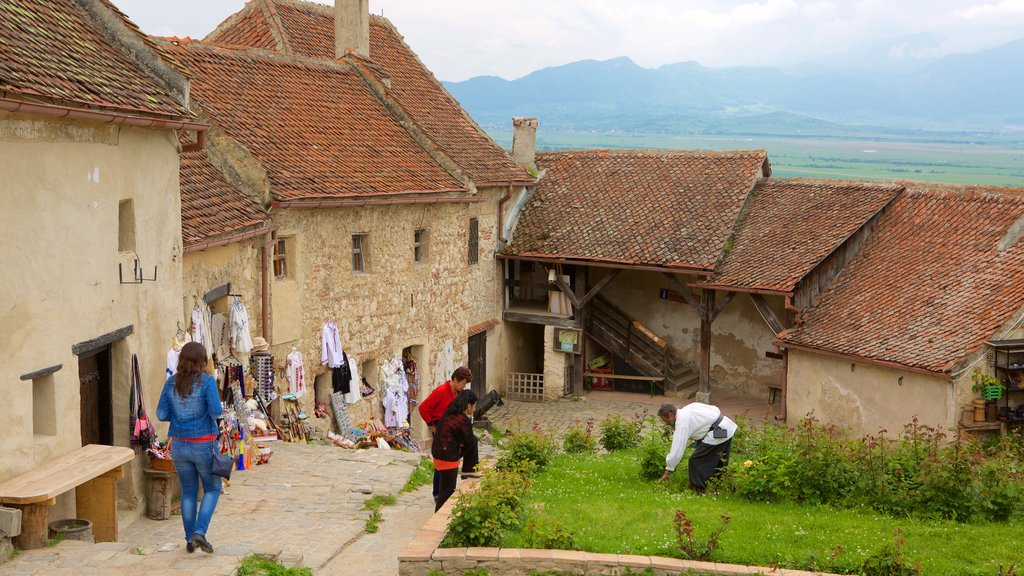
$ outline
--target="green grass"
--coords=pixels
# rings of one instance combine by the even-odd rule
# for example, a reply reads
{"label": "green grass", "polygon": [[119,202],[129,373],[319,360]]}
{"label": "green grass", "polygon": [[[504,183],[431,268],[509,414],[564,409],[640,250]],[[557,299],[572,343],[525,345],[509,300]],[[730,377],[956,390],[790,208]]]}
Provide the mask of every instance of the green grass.
{"label": "green grass", "polygon": [[365,533],[376,533],[379,529],[379,524],[382,520],[382,516],[379,509],[372,509],[365,523],[364,527]]}
{"label": "green grass", "polygon": [[434,469],[434,465],[430,459],[421,459],[416,468],[407,480],[405,484],[399,492],[401,494],[414,491],[420,487],[432,483]]}
{"label": "green grass", "polygon": [[[580,549],[593,552],[680,557],[672,521],[675,510],[683,510],[693,520],[698,539],[703,538],[727,515],[732,519],[721,538],[721,548],[712,555],[715,562],[853,572],[869,556],[891,541],[894,530],[902,527],[907,544],[901,549],[909,562],[922,564],[924,576],[997,575],[1000,567],[1024,566],[1024,549],[1019,518],[1006,523],[958,524],[954,522],[885,517],[870,511],[846,510],[790,504],[755,504],[730,495],[694,495],[679,486],[685,481],[685,462],[669,487],[639,478],[639,459],[635,449],[604,455],[559,455],[538,475],[524,503],[527,510],[526,524],[538,520],[561,523],[573,534]],[[505,533],[502,540],[503,547],[524,547],[523,533]],[[834,564],[829,564],[829,557],[837,545],[844,549]]]}
{"label": "green grass", "polygon": [[313,571],[309,568],[304,567],[298,568],[286,568],[278,563],[252,556],[249,556],[243,559],[236,572],[237,576],[313,576]]}
{"label": "green grass", "polygon": [[371,497],[364,502],[363,509],[372,510],[379,510],[382,506],[389,505],[394,505],[397,501],[396,495],[390,494],[376,495]]}

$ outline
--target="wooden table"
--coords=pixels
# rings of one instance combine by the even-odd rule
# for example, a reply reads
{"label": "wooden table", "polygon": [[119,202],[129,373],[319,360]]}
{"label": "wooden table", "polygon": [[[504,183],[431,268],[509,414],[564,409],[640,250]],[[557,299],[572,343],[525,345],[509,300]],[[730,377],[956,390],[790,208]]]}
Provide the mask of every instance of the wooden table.
{"label": "wooden table", "polygon": [[46,545],[48,533],[47,518],[47,507],[54,504],[56,497],[72,489],[76,489],[77,517],[92,521],[95,542],[116,541],[118,536],[117,519],[117,494],[116,479],[124,475],[123,465],[134,459],[135,453],[131,448],[90,444],[54,460],[40,467],[0,484],[0,502],[22,510],[22,530],[20,535],[14,538],[14,544],[23,550],[40,548]]}

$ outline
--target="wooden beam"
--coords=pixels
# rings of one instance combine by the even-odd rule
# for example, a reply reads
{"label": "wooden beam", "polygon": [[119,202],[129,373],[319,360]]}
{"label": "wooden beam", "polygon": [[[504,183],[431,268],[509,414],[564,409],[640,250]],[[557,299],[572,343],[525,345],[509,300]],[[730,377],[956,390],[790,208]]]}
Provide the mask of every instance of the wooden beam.
{"label": "wooden beam", "polygon": [[763,296],[759,294],[749,294],[754,305],[763,318],[776,335],[780,333],[784,330],[784,325],[772,310]]}
{"label": "wooden beam", "polygon": [[711,339],[712,333],[711,328],[715,306],[715,290],[702,289],[700,309],[701,313],[700,338],[699,392],[705,395],[705,399],[710,393],[710,373]]}
{"label": "wooden beam", "polygon": [[703,316],[703,311],[700,303],[697,302],[694,296],[690,291],[688,287],[684,286],[680,280],[674,275],[667,272],[663,274],[668,278],[670,282],[683,297],[686,301],[699,315]]}
{"label": "wooden beam", "polygon": [[594,297],[614,279],[621,271],[621,269],[615,269],[606,275],[580,299],[580,305],[584,305]]}
{"label": "wooden beam", "polygon": [[578,319],[563,317],[507,311],[503,312],[503,320],[508,321],[519,322],[554,326],[568,328],[580,329],[581,325]]}
{"label": "wooden beam", "polygon": [[568,298],[575,309],[579,309],[580,305],[579,300],[570,287],[565,283],[560,274],[556,270],[555,279],[555,284]]}
{"label": "wooden beam", "polygon": [[712,315],[712,322],[722,312],[733,299],[737,292],[731,292],[727,292],[725,296],[719,305],[715,309]]}
{"label": "wooden beam", "polygon": [[231,281],[214,288],[204,294],[203,299],[206,304],[209,305],[214,301],[220,298],[227,296],[231,291]]}

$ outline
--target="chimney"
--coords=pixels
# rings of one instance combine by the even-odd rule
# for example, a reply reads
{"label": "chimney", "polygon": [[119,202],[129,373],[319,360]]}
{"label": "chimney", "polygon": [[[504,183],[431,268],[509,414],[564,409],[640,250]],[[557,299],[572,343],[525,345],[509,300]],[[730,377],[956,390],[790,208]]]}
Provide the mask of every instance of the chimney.
{"label": "chimney", "polygon": [[340,59],[347,49],[351,49],[368,58],[370,54],[369,39],[369,0],[335,0],[335,33],[336,59]]}
{"label": "chimney", "polygon": [[536,118],[514,117],[513,122],[514,130],[513,137],[512,152],[513,158],[518,165],[526,169],[535,168],[536,138],[536,134],[538,126],[538,122]]}

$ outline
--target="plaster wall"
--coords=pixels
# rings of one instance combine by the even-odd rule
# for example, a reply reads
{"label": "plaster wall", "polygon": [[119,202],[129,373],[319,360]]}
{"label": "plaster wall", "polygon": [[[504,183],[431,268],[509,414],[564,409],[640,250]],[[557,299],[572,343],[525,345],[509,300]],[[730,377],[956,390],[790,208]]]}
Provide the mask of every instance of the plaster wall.
{"label": "plaster wall", "polygon": [[[436,385],[444,382],[455,367],[467,361],[467,334],[470,308],[484,310],[483,304],[474,304],[467,254],[469,207],[465,204],[446,204],[303,210],[285,209],[272,213],[281,237],[294,237],[298,249],[290,266],[296,271],[294,281],[274,284],[272,296],[273,323],[275,330],[285,322],[301,326],[295,340],[275,339],[273,352],[281,363],[293,345],[302,352],[308,381],[311,385],[317,375],[328,372],[320,363],[322,325],[331,320],[337,322],[344,351],[364,369],[363,375],[378,392],[348,407],[352,422],[381,414],[380,395],[382,391],[380,367],[391,358],[398,358],[406,346],[422,346],[423,358],[418,358],[421,385],[420,398],[424,398]],[[352,271],[352,235],[366,233],[367,247],[364,272]],[[423,262],[414,263],[413,232],[420,228],[428,230],[428,245]],[[421,439],[427,432],[414,409],[410,421]],[[312,414],[313,393],[302,398],[302,409]],[[311,418],[314,425],[329,426]],[[491,264],[481,259],[479,267]]]}
{"label": "plaster wall", "polygon": [[544,393],[545,401],[558,399],[563,396],[565,389],[565,367],[572,359],[573,355],[563,352],[554,350],[555,334],[554,336],[555,327],[546,324],[544,328],[544,362],[543,366],[544,382]]}
{"label": "plaster wall", "polygon": [[[765,357],[765,352],[774,351],[774,334],[756,310],[748,294],[738,293],[712,324],[711,363],[711,378],[712,392],[718,390],[760,396],[767,385],[778,387],[782,377],[782,365],[780,361]],[[688,303],[659,299],[661,289],[675,289],[661,273],[624,270],[600,293],[605,297],[666,340],[693,372],[699,372],[700,321],[696,311]],[[766,300],[779,318],[784,318],[782,297],[766,296]],[[593,286],[606,272],[600,269],[592,269],[589,282]],[[725,292],[717,292],[716,304],[721,302]],[[699,290],[692,290],[699,303]]]}
{"label": "plaster wall", "polygon": [[[133,325],[134,333],[111,344],[114,445],[128,446],[129,399],[131,354],[138,354],[146,408],[153,417],[164,378],[166,353],[181,315],[182,286],[180,213],[177,140],[173,132],[43,119],[0,113],[0,197],[7,200],[0,224],[8,238],[0,252],[0,263],[9,272],[0,296],[0,382],[5,399],[0,409],[0,482],[17,476],[81,447],[79,358],[72,353],[72,345]],[[129,465],[125,479],[119,480],[121,508],[136,509],[143,495],[142,455]],[[134,249],[119,250],[120,201],[131,200],[134,214]],[[147,279],[157,272],[157,280],[134,284],[121,284],[117,275],[119,262],[129,279],[137,257]],[[33,386],[52,386],[52,407],[34,406]],[[34,382],[20,380],[21,375],[59,364],[63,367],[51,376]],[[73,512],[73,493],[51,508],[51,518],[65,517]],[[53,414],[52,434],[37,434],[32,417]],[[159,434],[165,437],[166,423],[156,423]],[[37,400],[49,401],[44,393]]]}
{"label": "plaster wall", "polygon": [[945,429],[955,426],[960,414],[955,400],[954,385],[944,379],[917,373],[790,349],[788,363],[787,413],[791,424],[810,413],[820,420],[850,429],[859,434],[876,434],[881,428],[896,434],[915,417],[923,424]]}

